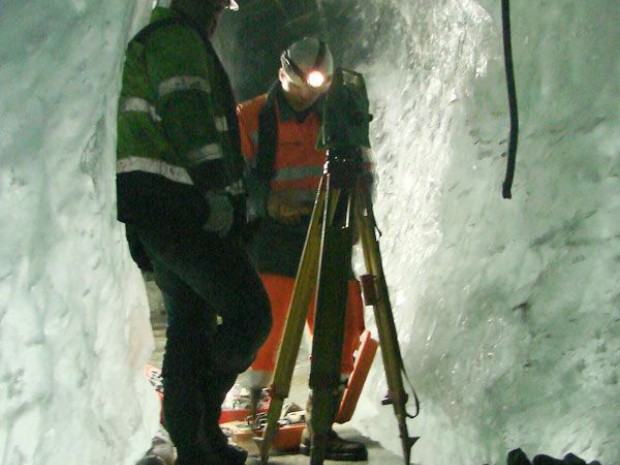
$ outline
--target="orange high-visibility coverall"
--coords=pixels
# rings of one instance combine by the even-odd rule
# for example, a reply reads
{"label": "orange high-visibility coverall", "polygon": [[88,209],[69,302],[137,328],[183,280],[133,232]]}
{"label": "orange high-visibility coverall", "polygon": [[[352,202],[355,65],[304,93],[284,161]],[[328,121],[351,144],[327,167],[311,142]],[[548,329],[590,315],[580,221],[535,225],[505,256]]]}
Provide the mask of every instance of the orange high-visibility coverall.
{"label": "orange high-visibility coverall", "polygon": [[[285,101],[278,82],[269,92],[237,106],[242,152],[251,167],[255,162],[259,151],[276,151],[271,165],[273,172],[269,185],[270,192],[283,196],[290,195],[312,202],[315,197],[325,161],[325,151],[315,149],[317,135],[320,128],[320,104],[314,106],[303,115],[295,114]],[[273,322],[272,331],[250,368],[257,376],[261,372],[273,373],[293,289],[295,276],[300,259],[310,218],[309,214],[304,216],[300,224],[291,226],[278,223],[277,219],[266,216],[261,219],[250,249],[272,304]],[[347,376],[353,369],[353,355],[359,344],[359,339],[364,329],[364,316],[359,284],[351,272],[346,313],[341,372]],[[273,112],[267,120],[272,127],[259,129],[260,110]],[[307,324],[313,333],[314,301],[308,313]],[[259,134],[271,134],[272,140],[268,145],[259,140]],[[267,202],[265,198],[251,201]]]}

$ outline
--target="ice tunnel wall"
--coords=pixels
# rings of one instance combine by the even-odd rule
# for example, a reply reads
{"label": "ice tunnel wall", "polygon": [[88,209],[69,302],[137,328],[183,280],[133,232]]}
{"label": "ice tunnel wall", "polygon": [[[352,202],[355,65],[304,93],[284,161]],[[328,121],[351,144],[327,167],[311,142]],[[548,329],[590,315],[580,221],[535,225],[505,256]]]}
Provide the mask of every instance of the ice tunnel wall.
{"label": "ice tunnel wall", "polygon": [[[618,385],[620,225],[618,221],[620,157],[618,53],[620,6],[617,2],[511,2],[513,46],[521,125],[513,200],[501,198],[509,124],[501,36],[500,2],[446,1],[393,2],[359,4],[364,31],[383,31],[364,44],[368,53],[358,66],[365,71],[374,103],[373,143],[379,177],[376,205],[386,271],[406,365],[423,404],[420,418],[409,422],[412,432],[422,437],[412,450],[415,463],[503,463],[508,451],[519,446],[530,456],[541,453],[559,457],[569,452],[608,463],[620,461],[620,446],[616,438],[620,417],[614,414],[620,402]],[[396,452],[400,449],[396,424],[389,409],[376,406],[387,389],[379,365],[363,399],[369,402],[356,412],[355,424]]]}
{"label": "ice tunnel wall", "polygon": [[114,159],[116,104],[124,44],[135,20],[144,20],[145,6],[114,0],[104,2],[88,1],[0,1],[0,107],[3,113],[0,134],[0,214],[3,220],[0,235],[0,463],[8,465],[101,463],[132,463],[144,449],[157,422],[156,399],[141,374],[152,345],[144,287],[137,269],[130,262],[123,243],[124,235],[115,220]]}
{"label": "ice tunnel wall", "polygon": [[[508,128],[507,103],[503,70],[499,2],[463,0],[376,1],[326,0],[316,10],[325,16],[312,27],[329,37],[338,60],[365,73],[372,104],[371,138],[378,174],[375,202],[385,268],[406,366],[423,405],[420,417],[409,422],[410,434],[422,437],[412,450],[413,462],[430,465],[504,463],[506,451],[519,446],[527,453],[561,456],[569,451],[608,465],[620,462],[618,375],[620,335],[618,185],[620,167],[618,30],[620,7],[616,0],[533,2],[512,1],[513,44],[521,123],[517,168],[512,200],[501,199]],[[4,109],[0,143],[0,212],[4,220],[0,235],[0,460],[2,464],[132,463],[148,443],[157,419],[154,400],[140,373],[151,346],[146,299],[138,272],[127,256],[122,230],[114,220],[114,155],[116,102],[124,44],[147,16],[151,1],[7,0],[0,2],[0,108]],[[352,423],[394,451],[400,450],[395,421],[389,408],[378,405],[386,390],[381,364],[377,359]],[[266,88],[238,80],[239,63],[227,60],[243,98]],[[244,56],[239,42],[222,42],[218,45],[234,57]]]}

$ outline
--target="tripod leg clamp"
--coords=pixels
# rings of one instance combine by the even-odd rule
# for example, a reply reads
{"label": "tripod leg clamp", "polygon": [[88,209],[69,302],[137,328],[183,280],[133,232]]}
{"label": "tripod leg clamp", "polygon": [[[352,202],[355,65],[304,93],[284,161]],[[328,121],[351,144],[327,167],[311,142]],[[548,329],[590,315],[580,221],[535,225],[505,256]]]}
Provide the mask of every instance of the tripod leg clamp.
{"label": "tripod leg clamp", "polygon": [[366,274],[361,276],[360,277],[361,286],[364,299],[365,305],[370,306],[374,306],[377,302],[376,281],[376,277],[371,274]]}

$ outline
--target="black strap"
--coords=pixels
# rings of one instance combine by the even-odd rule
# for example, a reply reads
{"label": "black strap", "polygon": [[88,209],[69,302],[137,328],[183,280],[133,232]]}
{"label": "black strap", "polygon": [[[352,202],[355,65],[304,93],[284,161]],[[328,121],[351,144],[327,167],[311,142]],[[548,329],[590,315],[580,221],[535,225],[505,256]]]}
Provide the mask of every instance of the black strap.
{"label": "black strap", "polygon": [[510,116],[510,131],[508,147],[508,156],[506,176],[502,188],[502,192],[503,198],[508,199],[512,197],[511,192],[516,162],[516,153],[517,149],[519,125],[518,116],[518,109],[512,55],[510,24],[510,9],[509,0],[502,0],[502,14],[503,36],[505,66]]}
{"label": "black strap", "polygon": [[315,69],[319,68],[322,65],[326,55],[327,49],[325,42],[320,39],[318,39],[319,43],[319,47],[316,58],[315,62],[312,68]]}
{"label": "black strap", "polygon": [[258,117],[258,145],[254,165],[254,170],[257,177],[263,181],[270,182],[275,175],[275,162],[277,147],[278,128],[276,110],[276,104],[279,82],[275,82],[270,88],[267,94],[267,99],[262,107]]}

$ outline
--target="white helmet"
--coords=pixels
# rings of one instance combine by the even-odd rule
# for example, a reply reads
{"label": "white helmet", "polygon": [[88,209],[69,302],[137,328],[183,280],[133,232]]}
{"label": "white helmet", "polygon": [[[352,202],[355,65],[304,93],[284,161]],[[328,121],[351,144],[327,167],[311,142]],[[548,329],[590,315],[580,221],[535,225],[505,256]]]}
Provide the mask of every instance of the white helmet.
{"label": "white helmet", "polygon": [[326,43],[318,38],[310,37],[305,37],[291,44],[281,55],[281,64],[288,77],[295,81],[299,80],[314,88],[319,88],[329,82],[333,73],[333,58],[330,50]]}
{"label": "white helmet", "polygon": [[224,9],[235,10],[235,11],[239,9],[239,7],[236,1],[234,0],[207,0],[207,3],[209,3],[214,7],[217,9]]}

